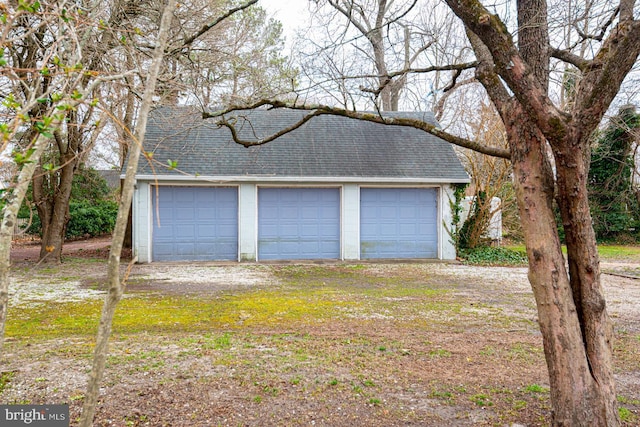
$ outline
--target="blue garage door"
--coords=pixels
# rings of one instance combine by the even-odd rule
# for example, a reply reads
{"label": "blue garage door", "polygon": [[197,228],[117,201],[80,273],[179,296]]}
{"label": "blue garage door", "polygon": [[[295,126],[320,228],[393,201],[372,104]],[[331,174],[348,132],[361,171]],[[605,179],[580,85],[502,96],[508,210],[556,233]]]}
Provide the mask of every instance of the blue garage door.
{"label": "blue garage door", "polygon": [[331,259],[338,259],[340,255],[340,193],[338,188],[260,188],[258,192],[258,256],[260,260]]}
{"label": "blue garage door", "polygon": [[198,187],[160,186],[157,198],[154,190],[152,194],[153,204],[153,260],[158,261],[181,260],[238,260],[238,197],[237,188],[223,187]]}
{"label": "blue garage door", "polygon": [[393,258],[437,258],[438,241],[437,236],[437,190],[420,188],[361,188],[360,210],[361,258],[366,259]]}

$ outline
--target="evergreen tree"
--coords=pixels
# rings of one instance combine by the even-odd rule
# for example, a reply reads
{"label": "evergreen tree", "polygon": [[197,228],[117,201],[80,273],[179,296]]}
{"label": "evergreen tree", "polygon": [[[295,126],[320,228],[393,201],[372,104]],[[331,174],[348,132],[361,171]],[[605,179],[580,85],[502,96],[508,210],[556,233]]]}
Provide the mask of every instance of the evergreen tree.
{"label": "evergreen tree", "polygon": [[640,116],[633,106],[627,106],[620,109],[618,115],[612,118],[609,124],[593,146],[589,176],[589,195],[594,229],[599,240],[610,241],[615,240],[629,236],[634,229],[636,239],[640,225],[640,208],[633,183],[635,133],[640,127]]}

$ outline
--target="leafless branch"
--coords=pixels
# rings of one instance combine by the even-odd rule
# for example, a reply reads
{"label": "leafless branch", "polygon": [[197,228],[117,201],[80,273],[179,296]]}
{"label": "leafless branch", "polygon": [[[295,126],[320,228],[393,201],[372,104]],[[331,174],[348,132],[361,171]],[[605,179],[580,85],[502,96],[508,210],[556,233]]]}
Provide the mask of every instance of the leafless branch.
{"label": "leafless branch", "polygon": [[281,108],[309,111],[301,120],[277,133],[265,138],[255,141],[242,141],[232,130],[232,136],[235,142],[245,146],[258,145],[264,144],[296,129],[316,116],[325,115],[333,115],[388,125],[410,127],[422,130],[455,145],[476,151],[492,156],[510,159],[510,153],[508,149],[487,146],[481,143],[456,136],[441,130],[437,126],[418,119],[397,117],[385,117],[379,112],[375,113],[355,111],[321,105],[308,105],[269,100],[262,100],[248,106],[230,107],[222,111],[212,113],[203,112],[203,119],[215,118],[219,120],[218,124],[231,128],[231,124],[223,117],[227,114],[236,111],[266,107],[270,109]]}
{"label": "leafless branch", "polygon": [[306,115],[300,120],[294,124],[279,131],[267,137],[252,141],[241,139],[238,135],[234,123],[233,123],[223,116],[217,122],[218,125],[228,128],[230,131],[234,142],[247,147],[265,144],[297,129],[316,116],[322,115],[316,111],[310,111],[310,113]]}
{"label": "leafless branch", "polygon": [[591,61],[585,59],[578,55],[574,54],[568,50],[555,49],[553,47],[551,50],[551,56],[555,58],[571,64],[578,68],[580,70],[584,72],[590,65]]}
{"label": "leafless branch", "polygon": [[228,10],[228,11],[211,22],[202,26],[199,30],[188,38],[184,39],[180,47],[174,49],[169,53],[174,54],[184,48],[189,46],[196,40],[201,36],[213,28],[221,22],[238,12],[244,10],[258,2],[258,0],[250,0],[245,3],[237,7]]}
{"label": "leafless branch", "polygon": [[455,83],[455,79],[460,75],[462,71],[476,67],[479,63],[476,61],[465,63],[439,66],[435,66],[420,68],[410,68],[389,73],[381,76],[379,75],[362,75],[352,78],[373,78],[382,79],[382,82],[379,87],[374,89],[366,88],[361,86],[360,90],[378,95],[386,86],[392,82],[394,78],[401,76],[405,76],[409,74],[420,74],[441,71],[457,71],[452,82],[448,87],[451,89]]}
{"label": "leafless branch", "polygon": [[602,41],[608,29],[612,24],[615,18],[621,10],[620,6],[613,11],[610,17],[600,28],[599,32],[596,34],[587,34],[583,32],[574,24],[575,29],[578,34],[582,39],[582,41],[590,39],[598,41]]}

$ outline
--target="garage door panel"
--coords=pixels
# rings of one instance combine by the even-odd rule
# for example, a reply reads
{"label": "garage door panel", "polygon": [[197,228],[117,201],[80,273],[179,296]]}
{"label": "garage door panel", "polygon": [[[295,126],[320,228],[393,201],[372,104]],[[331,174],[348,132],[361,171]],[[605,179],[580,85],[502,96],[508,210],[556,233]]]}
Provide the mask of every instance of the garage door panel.
{"label": "garage door panel", "polygon": [[[224,201],[224,206],[217,209],[217,213],[219,221],[227,221],[230,225],[231,223],[235,224],[237,221],[237,216],[238,212],[237,209],[236,202],[228,202]],[[232,203],[235,205],[231,207],[223,207]]]}
{"label": "garage door panel", "polygon": [[193,256],[195,253],[195,244],[191,243],[177,243],[176,245],[177,253],[180,255],[189,256]]}
{"label": "garage door panel", "polygon": [[195,224],[176,224],[174,227],[174,233],[173,237],[178,240],[182,240],[184,241],[189,240],[193,240],[197,234],[196,234],[195,230],[196,228]]}
{"label": "garage door panel", "polygon": [[216,210],[212,202],[208,202],[212,204],[210,205],[212,206],[199,206],[196,210],[196,219],[200,220],[201,221],[211,221],[211,218],[215,218],[216,214]]}
{"label": "garage door panel", "polygon": [[[207,240],[214,240],[217,235],[218,237],[220,230],[213,224],[198,224],[197,231],[196,235],[201,238]],[[224,228],[221,230],[226,231]]]}
{"label": "garage door panel", "polygon": [[400,206],[398,208],[398,212],[401,220],[402,219],[417,219],[420,215],[421,211],[422,210],[418,208],[413,206],[410,207]]}
{"label": "garage door panel", "polygon": [[400,237],[411,237],[420,234],[417,229],[419,227],[415,224],[399,224],[398,229],[398,233]]}
{"label": "garage door panel", "polygon": [[195,201],[196,195],[198,195],[202,198],[202,192],[200,191],[196,192],[188,191],[176,191],[178,192],[174,192],[173,199],[174,202],[181,203],[190,203]]}
{"label": "garage door panel", "polygon": [[314,239],[318,236],[328,235],[326,233],[323,234],[319,228],[317,224],[301,224],[298,228],[301,239],[302,240],[309,238]]}
{"label": "garage door panel", "polygon": [[[237,188],[229,187],[194,187],[160,186],[158,190],[158,197],[153,197],[153,259],[158,261],[173,260],[236,260],[238,251],[238,199]],[[159,214],[160,227],[157,223]]]}
{"label": "garage door panel", "polygon": [[[192,208],[186,207],[182,205],[174,208],[174,212],[175,220],[182,222],[192,221],[196,219],[196,214]],[[177,202],[180,203],[186,203],[184,202]]]}
{"label": "garage door panel", "polygon": [[[281,210],[280,211],[280,216],[282,219],[289,220],[296,220],[299,218],[300,214],[298,210],[296,208],[288,206],[283,206]],[[290,201],[284,201],[282,202],[289,203],[293,203]]]}
{"label": "garage door panel", "polygon": [[332,219],[338,221],[340,217],[340,212],[333,208],[334,207],[328,208],[329,207],[325,207],[320,209],[320,214],[322,218],[327,219]]}
{"label": "garage door panel", "polygon": [[218,238],[215,240],[221,243],[228,242],[237,243],[237,231],[230,227],[217,227],[216,229],[215,236]]}
{"label": "garage door panel", "polygon": [[321,218],[322,216],[322,209],[318,209],[318,208],[313,206],[309,206],[307,207],[302,207],[300,211],[300,219],[303,220],[310,220],[315,221]]}
{"label": "garage door panel", "polygon": [[173,243],[159,243],[159,242],[154,245],[154,253],[155,255],[166,256],[167,254],[171,254],[173,249]]}
{"label": "garage door panel", "polygon": [[437,258],[437,189],[414,188],[396,189],[384,188],[362,188],[361,193],[361,258]]}
{"label": "garage door panel", "polygon": [[258,257],[263,260],[292,259],[321,259],[326,258],[335,259],[340,257],[340,194],[338,188],[260,188],[258,194]]}

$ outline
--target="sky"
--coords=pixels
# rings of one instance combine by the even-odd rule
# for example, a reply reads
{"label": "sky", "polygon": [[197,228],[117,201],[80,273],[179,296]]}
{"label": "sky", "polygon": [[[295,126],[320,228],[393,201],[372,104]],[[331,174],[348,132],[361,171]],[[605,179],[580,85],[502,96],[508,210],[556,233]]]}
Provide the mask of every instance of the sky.
{"label": "sky", "polygon": [[295,30],[299,28],[306,20],[309,14],[308,9],[309,0],[259,0],[258,4],[267,11],[269,15],[278,20],[283,24],[283,31],[287,41],[288,46],[292,41]]}

